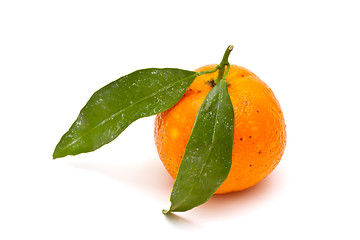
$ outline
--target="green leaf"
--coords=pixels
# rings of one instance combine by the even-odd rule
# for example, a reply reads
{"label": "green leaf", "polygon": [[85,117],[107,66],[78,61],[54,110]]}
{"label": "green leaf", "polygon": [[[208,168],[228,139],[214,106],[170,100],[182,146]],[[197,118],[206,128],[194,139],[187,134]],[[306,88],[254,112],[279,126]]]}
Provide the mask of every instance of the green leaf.
{"label": "green leaf", "polygon": [[186,211],[204,203],[214,194],[227,177],[231,167],[232,159],[232,152],[234,137],[234,110],[228,93],[226,81],[222,79],[209,93],[205,99],[199,110],[188,142],[185,151],[173,188],[170,200],[172,205],[168,211],[162,211],[165,213],[179,211]]}
{"label": "green leaf", "polygon": [[151,68],[136,71],[117,80],[112,82],[94,93],[90,99],[80,112],[79,116],[67,132],[62,137],[53,154],[53,158],[56,158],[88,152],[95,150],[112,141],[133,122],[140,118],[157,114],[168,109],[178,102],[190,85],[198,75],[198,73],[179,69],[166,68],[164,69]]}

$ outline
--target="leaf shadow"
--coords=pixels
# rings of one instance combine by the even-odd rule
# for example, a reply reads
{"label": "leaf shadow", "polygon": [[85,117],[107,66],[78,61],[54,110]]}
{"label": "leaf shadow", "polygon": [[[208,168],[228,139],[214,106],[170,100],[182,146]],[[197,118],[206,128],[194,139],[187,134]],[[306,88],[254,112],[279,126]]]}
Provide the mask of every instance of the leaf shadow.
{"label": "leaf shadow", "polygon": [[[88,159],[72,160],[66,161],[66,164],[72,167],[94,172],[120,182],[123,184],[129,185],[135,188],[140,192],[145,192],[164,204],[164,208],[170,206],[170,202],[169,200],[174,180],[166,171],[159,160],[160,159],[150,158],[146,161],[142,161],[140,166],[136,161],[118,161],[111,160],[99,161],[95,159]],[[169,224],[182,228],[187,228],[196,226],[195,223],[186,218],[173,213],[169,213],[163,216]],[[162,212],[160,208],[158,212]]]}
{"label": "leaf shadow", "polygon": [[188,219],[173,213],[169,213],[165,215],[164,215],[167,221],[171,224],[177,227],[188,228],[190,228],[196,226],[196,224]]}
{"label": "leaf shadow", "polygon": [[110,160],[100,161],[96,159],[73,160],[65,162],[67,165],[84,170],[95,172],[127,185],[135,187],[140,191],[154,196],[162,201],[165,199],[168,201],[172,186],[174,180],[169,175],[158,159],[149,158],[147,161],[142,161],[140,165],[138,161],[127,161],[116,159],[116,161]]}

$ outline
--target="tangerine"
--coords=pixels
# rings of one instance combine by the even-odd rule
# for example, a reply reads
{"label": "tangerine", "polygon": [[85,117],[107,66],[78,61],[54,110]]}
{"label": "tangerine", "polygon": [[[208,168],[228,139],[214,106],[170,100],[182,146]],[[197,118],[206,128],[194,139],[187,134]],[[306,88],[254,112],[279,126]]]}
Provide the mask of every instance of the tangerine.
{"label": "tangerine", "polygon": [[[283,155],[286,143],[286,127],[282,110],[278,101],[269,87],[260,78],[250,71],[243,67],[232,65],[225,80],[229,83],[228,88],[229,95],[233,105],[235,117],[234,126],[234,140],[232,158],[232,165],[228,177],[218,189],[215,194],[219,194],[243,190],[255,185],[271,173],[279,163]],[[206,74],[197,77],[185,93],[181,100],[171,108],[157,115],[155,119],[155,143],[160,158],[167,171],[175,180],[188,141],[194,124],[197,113],[202,103],[207,95],[214,85],[214,80],[217,76],[217,72]],[[207,65],[195,70],[198,72],[214,69],[217,65]]]}

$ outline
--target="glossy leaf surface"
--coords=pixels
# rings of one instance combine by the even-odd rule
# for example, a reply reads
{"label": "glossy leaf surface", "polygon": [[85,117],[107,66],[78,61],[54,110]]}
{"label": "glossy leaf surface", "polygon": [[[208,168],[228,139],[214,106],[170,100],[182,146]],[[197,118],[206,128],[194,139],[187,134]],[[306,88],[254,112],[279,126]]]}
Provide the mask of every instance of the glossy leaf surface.
{"label": "glossy leaf surface", "polygon": [[133,122],[140,118],[157,114],[168,109],[178,102],[198,74],[195,72],[178,69],[167,68],[163,69],[151,68],[136,71],[117,80],[112,82],[94,93],[90,99],[80,112],[79,116],[67,132],[62,137],[53,154],[53,159],[70,155],[74,155],[95,150],[112,141]]}
{"label": "glossy leaf surface", "polygon": [[227,177],[231,167],[232,159],[232,151],[234,136],[234,112],[227,88],[227,84],[225,80],[221,80],[209,93],[205,99],[198,112],[191,135],[186,147],[184,156],[181,163],[176,180],[174,184],[170,200],[172,205],[169,210],[163,213],[179,211],[186,211],[207,201],[216,191]]}

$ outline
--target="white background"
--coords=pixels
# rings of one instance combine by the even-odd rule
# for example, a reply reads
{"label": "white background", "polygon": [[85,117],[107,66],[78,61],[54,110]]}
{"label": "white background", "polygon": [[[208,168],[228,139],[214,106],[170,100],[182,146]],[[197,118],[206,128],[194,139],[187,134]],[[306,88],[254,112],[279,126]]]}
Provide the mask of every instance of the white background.
{"label": "white background", "polygon": [[[360,180],[359,127],[360,38],[359,31],[360,18],[358,1],[175,1],[1,1],[0,6],[0,218],[0,239],[131,239],[156,237],[156,239],[187,239],[213,237],[249,239],[359,239],[360,206],[359,185]],[[201,206],[187,212],[168,216],[162,215],[161,210],[170,206],[169,199],[173,182],[163,167],[157,155],[153,140],[153,117],[142,119],[134,123],[113,142],[92,153],[52,160],[52,152],[62,134],[66,132],[92,93],[106,84],[137,69],[153,67],[173,67],[191,70],[210,63],[219,63],[226,48],[231,43],[235,47],[230,57],[231,63],[246,67],[255,73],[271,87],[281,104],[287,125],[288,142],[284,156],[278,168],[266,179],[254,187],[242,192],[216,196]]]}

